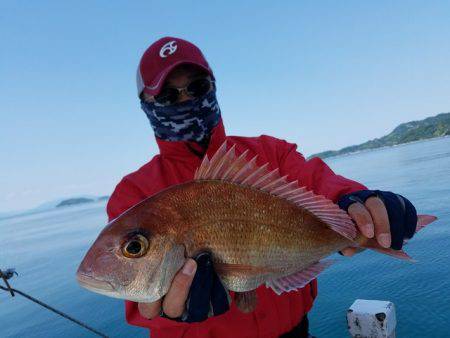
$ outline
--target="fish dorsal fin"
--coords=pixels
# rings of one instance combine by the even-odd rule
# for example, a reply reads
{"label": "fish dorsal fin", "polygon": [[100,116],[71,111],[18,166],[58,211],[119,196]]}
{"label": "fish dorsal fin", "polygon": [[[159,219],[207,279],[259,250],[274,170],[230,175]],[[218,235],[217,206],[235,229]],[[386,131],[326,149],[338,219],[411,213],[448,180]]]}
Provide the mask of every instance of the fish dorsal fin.
{"label": "fish dorsal fin", "polygon": [[227,152],[227,145],[225,141],[210,160],[206,155],[200,166],[195,173],[194,179],[199,181],[202,180],[220,180],[246,186],[266,192],[289,201],[313,214],[335,231],[348,239],[353,240],[356,235],[356,228],[349,216],[335,204],[323,196],[314,194],[305,187],[299,187],[298,181],[288,181],[286,176],[281,176],[278,168],[271,170],[268,169],[268,162],[261,166],[256,165],[256,156],[249,160],[246,158],[248,151],[246,151],[237,157],[234,144]]}

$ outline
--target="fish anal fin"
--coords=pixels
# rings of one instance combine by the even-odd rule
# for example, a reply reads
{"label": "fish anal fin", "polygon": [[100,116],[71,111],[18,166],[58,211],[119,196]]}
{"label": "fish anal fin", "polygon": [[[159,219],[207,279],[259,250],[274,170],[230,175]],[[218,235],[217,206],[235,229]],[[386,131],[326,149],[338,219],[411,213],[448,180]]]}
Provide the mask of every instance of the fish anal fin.
{"label": "fish anal fin", "polygon": [[272,288],[273,291],[279,295],[284,292],[301,289],[314,279],[324,270],[332,264],[333,264],[333,260],[324,260],[313,264],[307,268],[290,275],[270,280],[266,282],[266,286]]}
{"label": "fish anal fin", "polygon": [[242,292],[235,292],[234,296],[234,300],[236,303],[237,308],[242,312],[245,313],[249,313],[253,311],[256,307],[257,303],[257,297],[256,290],[250,290],[252,291]]}

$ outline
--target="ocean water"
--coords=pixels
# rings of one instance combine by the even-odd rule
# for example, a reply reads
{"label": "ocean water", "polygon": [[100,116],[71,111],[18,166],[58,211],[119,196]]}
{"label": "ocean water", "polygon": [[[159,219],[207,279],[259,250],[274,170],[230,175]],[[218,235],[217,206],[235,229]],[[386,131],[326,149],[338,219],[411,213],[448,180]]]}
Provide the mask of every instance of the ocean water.
{"label": "ocean water", "polygon": [[[129,326],[125,322],[123,301],[95,294],[79,287],[75,278],[75,272],[85,253],[97,235],[106,223],[105,202],[83,206],[63,208],[21,217],[16,217],[0,221],[0,268],[15,267],[20,275],[10,280],[12,286],[37,298],[112,337],[148,337],[146,330]],[[7,293],[0,290],[0,337],[96,337],[92,333],[18,295],[13,298]]]}
{"label": "ocean water", "polygon": [[[348,337],[345,312],[356,298],[390,300],[396,304],[398,322],[397,337],[450,337],[450,138],[443,138],[341,157],[328,160],[329,165],[338,173],[361,182],[372,188],[395,191],[409,198],[421,213],[437,215],[440,219],[425,229],[408,244],[406,249],[418,262],[413,264],[368,251],[351,258],[336,256],[338,262],[319,276],[319,296],[310,315],[312,333],[320,338]],[[10,280],[13,287],[28,293],[85,322],[112,337],[148,337],[148,331],[125,325],[123,302],[92,293],[79,287],[75,279],[75,271],[84,254],[106,222],[104,202],[88,205],[54,210],[31,215],[26,215],[0,220],[0,268],[15,267],[20,275]],[[0,291],[0,337],[94,337],[91,333],[19,296],[12,298],[6,292]]]}
{"label": "ocean water", "polygon": [[336,255],[337,263],[319,276],[319,296],[310,315],[313,334],[319,337],[346,337],[346,311],[356,299],[372,299],[392,301],[396,305],[397,323],[397,338],[450,337],[450,138],[442,138],[329,159],[327,163],[338,173],[363,183],[370,188],[397,192],[410,199],[420,213],[436,215],[439,219],[424,229],[406,245],[405,251],[418,261],[417,263],[406,262],[373,252],[366,251],[351,258]]}

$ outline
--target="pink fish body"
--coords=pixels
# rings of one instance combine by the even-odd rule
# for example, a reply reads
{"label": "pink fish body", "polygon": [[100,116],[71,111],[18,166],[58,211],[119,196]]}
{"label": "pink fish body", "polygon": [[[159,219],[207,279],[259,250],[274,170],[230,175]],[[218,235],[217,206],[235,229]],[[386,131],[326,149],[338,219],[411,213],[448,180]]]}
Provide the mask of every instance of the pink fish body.
{"label": "pink fish body", "polygon": [[[256,157],[248,161],[246,152],[237,157],[233,146],[228,151],[225,143],[210,160],[206,157],[196,173],[193,181],[171,187],[150,197],[128,210],[106,226],[86,255],[78,270],[77,276],[81,285],[99,293],[140,302],[152,302],[165,295],[175,274],[182,266],[186,258],[203,251],[211,252],[215,268],[223,284],[227,289],[242,294],[242,308],[245,312],[253,308],[255,299],[254,290],[262,284],[271,288],[278,294],[301,288],[312,280],[331,263],[324,258],[348,246],[364,246],[400,258],[409,259],[405,252],[382,248],[372,239],[367,241],[358,233],[350,217],[336,205],[324,197],[317,195],[294,182],[288,182],[286,177],[280,177],[278,170],[268,171],[267,165],[260,167],[256,165]],[[419,228],[435,220],[435,216],[419,215]]]}

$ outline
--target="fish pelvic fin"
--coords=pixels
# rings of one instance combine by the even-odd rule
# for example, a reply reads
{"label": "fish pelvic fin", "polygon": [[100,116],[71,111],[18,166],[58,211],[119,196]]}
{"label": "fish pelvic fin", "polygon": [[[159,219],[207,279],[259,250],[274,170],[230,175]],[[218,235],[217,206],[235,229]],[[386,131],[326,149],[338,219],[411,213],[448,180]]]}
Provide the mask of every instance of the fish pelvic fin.
{"label": "fish pelvic fin", "polygon": [[266,283],[266,287],[270,287],[277,295],[279,295],[285,292],[301,289],[318,276],[321,272],[334,263],[334,260],[324,260],[313,264],[307,268],[290,275],[283,277],[275,279],[268,280]]}
{"label": "fish pelvic fin", "polygon": [[257,303],[257,297],[256,290],[250,290],[252,291],[242,292],[235,292],[234,296],[234,300],[238,309],[242,312],[245,313],[249,313],[253,311],[256,307]]}
{"label": "fish pelvic fin", "polygon": [[200,166],[195,173],[194,180],[218,180],[225,181],[249,187],[260,190],[291,202],[297,206],[305,209],[325,223],[328,227],[350,240],[354,240],[356,236],[356,228],[353,222],[346,212],[340,209],[335,203],[323,196],[316,194],[305,187],[301,187],[297,181],[288,181],[287,175],[282,176],[278,168],[270,170],[268,162],[261,166],[256,165],[256,156],[248,160],[247,157],[248,150],[238,156],[234,145],[227,150],[227,144],[225,141],[210,159],[206,155]]}

